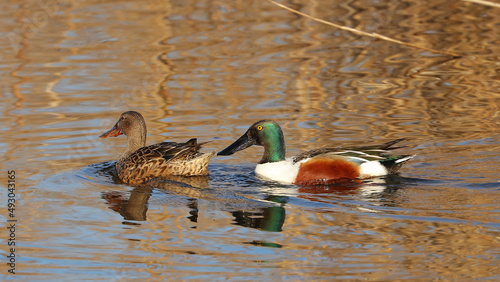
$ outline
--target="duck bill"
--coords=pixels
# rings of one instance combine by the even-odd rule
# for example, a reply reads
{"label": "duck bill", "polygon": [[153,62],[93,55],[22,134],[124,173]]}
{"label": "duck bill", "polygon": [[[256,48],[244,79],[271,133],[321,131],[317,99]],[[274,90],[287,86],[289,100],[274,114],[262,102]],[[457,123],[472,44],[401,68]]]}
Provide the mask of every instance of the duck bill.
{"label": "duck bill", "polygon": [[232,144],[223,150],[216,155],[223,156],[231,155],[237,152],[245,149],[253,145],[255,145],[254,141],[247,136],[247,134],[245,134],[242,136]]}
{"label": "duck bill", "polygon": [[99,136],[99,138],[115,137],[123,134],[117,125],[116,125],[108,131]]}

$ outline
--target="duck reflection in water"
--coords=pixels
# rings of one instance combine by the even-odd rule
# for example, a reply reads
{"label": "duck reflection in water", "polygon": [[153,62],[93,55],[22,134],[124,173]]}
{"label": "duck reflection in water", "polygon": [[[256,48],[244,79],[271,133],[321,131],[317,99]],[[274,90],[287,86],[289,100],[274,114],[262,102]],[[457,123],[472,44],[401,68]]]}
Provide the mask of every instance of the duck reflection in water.
{"label": "duck reflection in water", "polygon": [[288,197],[284,196],[277,196],[269,195],[264,199],[271,202],[279,203],[279,205],[263,208],[256,212],[244,211],[236,211],[231,213],[235,218],[235,224],[242,226],[249,227],[265,231],[274,232],[281,232],[285,221],[286,215],[286,211],[283,205],[288,201]]}
{"label": "duck reflection in water", "polygon": [[[368,207],[383,206],[393,206],[398,197],[397,191],[406,187],[416,180],[414,179],[403,177],[396,174],[386,176],[362,180],[351,180],[329,185],[300,185],[297,190],[297,197],[312,202],[323,203],[329,206],[332,204],[344,206],[349,205],[357,209],[367,211]],[[357,204],[352,206],[353,201]]]}
{"label": "duck reflection in water", "polygon": [[145,221],[147,218],[148,202],[150,197],[152,193],[152,188],[147,186],[143,187],[139,187],[130,192],[115,191],[105,192],[101,194],[102,199],[106,200],[106,203],[110,209],[114,211],[119,213],[125,220],[130,221]]}
{"label": "duck reflection in water", "polygon": [[[199,210],[198,200],[206,200],[219,210],[223,210],[232,213],[235,218],[235,223],[242,226],[256,228],[271,231],[281,231],[284,219],[284,209],[271,202],[278,202],[271,199],[264,201],[252,200],[225,189],[210,188],[208,182],[208,176],[170,176],[160,179],[154,179],[144,184],[133,185],[133,191],[111,191],[102,193],[101,198],[105,200],[109,208],[118,213],[127,221],[123,224],[134,224],[128,221],[146,221],[149,202],[154,191],[161,192],[168,194],[168,198],[161,199],[162,202],[176,203],[180,202],[187,206],[190,210],[187,218],[192,222],[197,223]],[[109,163],[106,167],[96,174],[105,176],[116,184],[123,184],[116,173],[115,166]],[[266,227],[254,220],[256,217],[263,218],[260,222],[278,222],[278,227]],[[277,215],[282,219],[276,219]]]}
{"label": "duck reflection in water", "polygon": [[[188,202],[191,203],[198,198],[211,198],[209,194],[213,191],[204,191],[205,189],[199,187],[208,187],[208,182],[207,178],[203,176],[195,177],[191,177],[184,179],[172,176],[171,179],[154,180],[144,184],[134,185],[134,189],[130,192],[118,191],[103,192],[101,196],[106,202],[110,209],[111,209],[121,214],[125,220],[136,221],[146,221],[148,208],[150,198],[155,188],[160,189],[170,194],[186,197],[189,197]],[[192,184],[196,184],[201,186],[195,186],[179,181],[183,180]],[[117,178],[114,179],[119,181],[114,183],[118,184],[122,183]]]}
{"label": "duck reflection in water", "polygon": [[[255,187],[250,189],[257,191],[263,201],[253,200],[242,196],[227,189],[209,188],[208,176],[187,177],[175,176],[162,180],[140,185],[133,185],[133,191],[117,191],[103,192],[102,196],[109,208],[118,213],[125,219],[124,224],[137,224],[130,221],[143,221],[147,220],[148,207],[153,191],[160,192],[155,195],[155,202],[161,202],[169,205],[181,203],[189,208],[189,213],[186,217],[190,222],[198,223],[199,205],[199,200],[209,200],[216,209],[229,212],[234,218],[234,224],[271,232],[282,232],[286,217],[286,205],[293,198],[303,199],[311,202],[331,204],[333,202],[343,203],[349,197],[353,196],[361,200],[367,200],[376,205],[377,199],[383,201],[382,205],[388,205],[395,192],[409,183],[412,179],[396,176],[359,181],[349,181],[332,185],[288,185],[257,179],[253,176],[248,175]],[[123,184],[116,175],[114,163],[106,162],[105,167],[96,172],[89,173],[104,178],[117,184]],[[162,197],[163,192],[168,197]]]}

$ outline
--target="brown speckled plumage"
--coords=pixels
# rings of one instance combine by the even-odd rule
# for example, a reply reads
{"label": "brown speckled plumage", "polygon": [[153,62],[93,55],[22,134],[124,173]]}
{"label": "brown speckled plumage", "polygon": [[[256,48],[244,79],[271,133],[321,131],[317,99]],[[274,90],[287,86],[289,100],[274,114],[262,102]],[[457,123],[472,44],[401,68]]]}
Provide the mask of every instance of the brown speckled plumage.
{"label": "brown speckled plumage", "polygon": [[116,170],[121,181],[130,184],[140,184],[148,181],[154,178],[170,175],[180,175],[185,176],[204,175],[208,175],[208,165],[209,161],[215,154],[215,152],[207,153],[200,153],[199,150],[204,143],[197,143],[196,137],[184,143],[168,142],[164,142],[148,146],[145,146],[146,140],[146,126],[142,115],[137,112],[131,111],[122,114],[119,120],[113,128],[99,137],[104,138],[111,136],[117,136],[123,134],[127,135],[128,141],[127,151],[119,158],[116,164]]}

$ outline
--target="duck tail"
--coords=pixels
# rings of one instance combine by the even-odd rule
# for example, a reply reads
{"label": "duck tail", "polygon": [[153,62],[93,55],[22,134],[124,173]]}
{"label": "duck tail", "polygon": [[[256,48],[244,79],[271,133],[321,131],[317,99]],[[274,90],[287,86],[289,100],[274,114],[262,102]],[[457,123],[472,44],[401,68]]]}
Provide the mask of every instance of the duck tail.
{"label": "duck tail", "polygon": [[192,147],[202,148],[200,147],[208,143],[213,142],[211,141],[207,141],[198,143],[197,140],[197,138],[193,138],[189,139],[187,142],[183,143],[188,146],[194,146]]}
{"label": "duck tail", "polygon": [[193,138],[189,139],[186,143],[185,141],[185,145],[192,146],[196,146],[197,144],[197,138]]}
{"label": "duck tail", "polygon": [[417,155],[403,155],[399,156],[392,156],[386,159],[380,161],[381,164],[386,167],[390,174],[391,173],[396,173],[401,167],[401,166],[409,160],[415,157]]}
{"label": "duck tail", "polygon": [[402,138],[398,139],[384,143],[380,145],[380,149],[385,150],[392,150],[406,147],[408,146],[391,147],[393,145],[402,141],[406,140],[406,138]]}

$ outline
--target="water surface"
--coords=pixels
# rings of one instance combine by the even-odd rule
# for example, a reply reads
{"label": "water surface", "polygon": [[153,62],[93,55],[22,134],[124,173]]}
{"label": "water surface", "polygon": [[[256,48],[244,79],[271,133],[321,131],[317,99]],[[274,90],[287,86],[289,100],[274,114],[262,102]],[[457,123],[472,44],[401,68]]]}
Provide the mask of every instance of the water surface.
{"label": "water surface", "polygon": [[[286,2],[293,8],[325,20],[432,48],[462,54],[461,59],[353,34],[294,15],[266,1],[23,1],[2,2],[0,53],[1,131],[0,139],[2,186],[7,188],[7,171],[16,171],[16,276],[9,275],[6,264],[9,251],[7,232],[2,232],[0,247],[3,257],[1,276],[22,281],[65,280],[280,280],[284,279],[324,281],[334,279],[397,280],[401,279],[500,280],[500,230],[499,203],[500,50],[498,9],[463,1],[320,1]],[[209,177],[182,179],[134,187],[117,183],[113,176],[113,162],[125,148],[125,138],[98,139],[127,109],[142,112],[148,125],[148,143],[197,139],[208,142],[203,151],[216,151],[225,148],[257,120],[271,117],[283,126],[289,156],[324,146],[380,143],[401,137],[409,138],[401,154],[418,154],[398,175],[356,183],[311,187],[277,184],[257,178],[252,171],[263,150],[255,146],[232,156],[212,159]],[[0,193],[1,203],[7,203],[8,192]],[[7,224],[8,214],[5,208],[0,217]]]}

